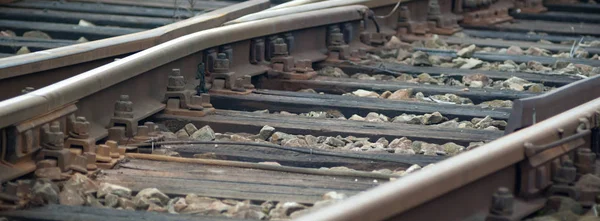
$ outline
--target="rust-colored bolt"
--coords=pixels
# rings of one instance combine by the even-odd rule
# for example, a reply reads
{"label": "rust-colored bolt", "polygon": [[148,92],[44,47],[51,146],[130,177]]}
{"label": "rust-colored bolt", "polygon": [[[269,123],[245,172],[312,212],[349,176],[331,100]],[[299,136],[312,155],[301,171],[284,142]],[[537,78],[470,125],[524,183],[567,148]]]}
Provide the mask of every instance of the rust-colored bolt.
{"label": "rust-colored bolt", "polygon": [[284,40],[281,38],[277,38],[274,43],[274,53],[273,53],[276,57],[277,55],[281,56],[285,56],[288,55],[288,47]]}
{"label": "rust-colored bolt", "polygon": [[227,54],[226,55],[227,59],[229,60],[230,66],[232,65],[233,61],[233,49],[231,45],[225,45],[221,47],[221,53]]}
{"label": "rust-colored bolt", "polygon": [[111,158],[119,158],[118,142],[112,140],[108,140],[107,142],[106,140],[106,144],[109,148],[110,154],[109,154]]}
{"label": "rust-colored bolt", "polygon": [[428,17],[432,18],[433,17],[441,15],[440,7],[438,1],[439,0],[430,0],[429,3]]}
{"label": "rust-colored bolt", "polygon": [[49,130],[46,134],[47,141],[46,143],[48,148],[50,149],[54,149],[58,150],[63,148],[64,146],[64,133],[61,131],[59,122],[55,121],[56,122],[53,122],[49,128]]}
{"label": "rust-colored bolt", "polygon": [[85,152],[84,155],[85,156],[87,161],[86,168],[88,171],[92,171],[97,169],[96,160],[96,153],[89,152]]}
{"label": "rust-colored bolt", "polygon": [[97,146],[96,159],[97,162],[109,162],[111,161],[110,152],[110,148],[109,146],[104,144],[101,144]]}
{"label": "rust-colored bolt", "polygon": [[401,22],[406,22],[410,20],[410,13],[409,9],[405,6],[401,6],[399,12],[398,21]]}
{"label": "rust-colored bolt", "polygon": [[142,137],[146,137],[149,136],[150,131],[148,127],[144,125],[139,125],[137,128],[137,132],[136,136]]}
{"label": "rust-colored bolt", "polygon": [[133,118],[133,105],[129,98],[129,95],[120,95],[119,99],[116,101],[115,106],[115,110],[114,115],[115,117],[126,118]]}
{"label": "rust-colored bolt", "polygon": [[148,127],[149,131],[149,132],[153,133],[151,132],[156,132],[158,130],[158,126],[155,123],[151,122],[146,122],[145,121],[144,126]]}
{"label": "rust-colored bolt", "polygon": [[73,130],[72,132],[79,138],[88,138],[89,136],[90,127],[90,123],[87,121],[85,117],[81,116],[80,116],[76,118],[75,122],[73,122]]}
{"label": "rust-colored bolt", "polygon": [[497,215],[511,215],[513,212],[514,202],[514,198],[512,194],[508,188],[504,187],[500,187],[493,195],[492,201],[492,205],[490,209],[490,213]]}
{"label": "rust-colored bolt", "polygon": [[55,159],[43,159],[45,160],[41,160],[36,163],[36,167],[37,169],[44,168],[57,167],[57,160]]}
{"label": "rust-colored bolt", "polygon": [[168,79],[167,91],[183,91],[185,88],[185,80],[183,76],[181,75],[180,70],[181,69],[172,69],[171,73],[169,74]]}
{"label": "rust-colored bolt", "polygon": [[285,35],[284,33],[285,42],[287,45],[288,49],[288,54],[290,54],[294,51],[295,47],[295,39],[292,33],[286,33]]}
{"label": "rust-colored bolt", "polygon": [[595,172],[595,166],[596,154],[592,152],[589,148],[580,148],[577,150],[576,167],[577,169],[580,174],[584,174],[593,173]]}
{"label": "rust-colored bolt", "polygon": [[218,53],[216,58],[213,64],[214,72],[217,73],[225,73],[229,72],[230,65],[230,61],[225,53]]}
{"label": "rust-colored bolt", "polygon": [[307,71],[312,70],[312,61],[308,59],[300,59],[302,60],[297,60],[295,63],[295,67],[297,70],[298,71],[303,72]]}
{"label": "rust-colored bolt", "polygon": [[70,168],[75,171],[85,174],[87,174],[87,157],[86,157],[82,155],[73,155],[71,161],[71,163]]}
{"label": "rust-colored bolt", "polygon": [[577,172],[576,168],[573,166],[573,162],[570,160],[563,160],[561,164],[556,173],[553,177],[553,181],[557,182],[559,184],[568,184],[572,183],[576,180]]}

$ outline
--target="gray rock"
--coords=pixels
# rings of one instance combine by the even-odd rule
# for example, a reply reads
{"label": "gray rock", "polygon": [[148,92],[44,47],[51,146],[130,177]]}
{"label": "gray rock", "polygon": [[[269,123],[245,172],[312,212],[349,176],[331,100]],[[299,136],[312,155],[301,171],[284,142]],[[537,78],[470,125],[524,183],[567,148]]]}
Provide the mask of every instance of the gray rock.
{"label": "gray rock", "polygon": [[32,197],[34,202],[39,205],[48,204],[58,204],[59,202],[59,198],[58,194],[59,190],[58,186],[55,185],[49,181],[44,181],[38,180],[34,185],[32,188]]}
{"label": "gray rock", "polygon": [[524,52],[526,55],[543,56],[549,56],[550,52],[548,50],[542,49],[535,47],[530,47]]}
{"label": "gray rock", "polygon": [[378,98],[379,96],[379,94],[375,92],[371,91],[369,91],[360,89],[353,92],[352,93],[353,95],[361,97],[369,97]]}
{"label": "gray rock", "polygon": [[126,208],[130,208],[135,209],[136,207],[135,203],[132,200],[122,197],[118,199],[118,206],[125,209]]}
{"label": "gray rock", "polygon": [[468,46],[464,48],[463,48],[457,52],[457,56],[462,57],[470,57],[474,54],[476,47],[476,45],[472,44]]}
{"label": "gray rock", "polygon": [[431,114],[425,114],[422,119],[421,123],[425,125],[436,124],[441,122],[445,119],[444,118],[439,112],[435,112]]}
{"label": "gray rock", "polygon": [[401,137],[403,138],[395,139],[389,143],[388,147],[397,150],[411,150],[413,149],[412,145],[412,141],[406,138],[407,137]]}
{"label": "gray rock", "polygon": [[170,141],[179,139],[178,138],[178,137],[175,133],[171,132],[162,132],[162,136],[163,135],[165,140]]}
{"label": "gray rock", "polygon": [[514,65],[508,64],[501,64],[498,66],[498,70],[503,71],[514,72],[518,70],[518,67]]}
{"label": "gray rock", "polygon": [[404,114],[402,114],[392,119],[392,122],[397,123],[416,124],[421,124],[423,116],[419,116],[411,114],[410,115]]}
{"label": "gray rock", "polygon": [[133,200],[135,204],[139,204],[137,203],[143,198],[147,199],[154,198],[159,200],[162,206],[163,205],[167,205],[168,202],[170,198],[165,194],[160,191],[156,188],[147,188],[142,190],[135,196]]}
{"label": "gray rock", "polygon": [[190,123],[189,123],[185,125],[183,129],[190,135],[195,133],[198,129],[197,128],[194,124]]}
{"label": "gray rock", "polygon": [[454,119],[449,121],[443,122],[441,123],[436,125],[436,126],[445,127],[453,128],[457,128],[459,127],[459,123],[457,119]]}
{"label": "gray rock", "polygon": [[294,202],[286,202],[284,203],[278,203],[276,207],[270,211],[269,216],[273,219],[289,219],[289,216],[294,212],[306,209],[307,207],[301,204]]}
{"label": "gray rock", "polygon": [[309,88],[307,89],[302,89],[297,92],[310,93],[318,93],[313,89]]}
{"label": "gray rock", "polygon": [[405,82],[413,79],[412,75],[406,74],[402,73],[404,74],[402,74],[394,79],[396,79],[396,81],[400,81]]}
{"label": "gray rock", "polygon": [[442,146],[443,149],[448,155],[452,156],[457,154],[461,151],[465,149],[465,147],[456,144],[452,142],[450,142],[443,145]]}
{"label": "gray rock", "polygon": [[322,111],[311,111],[311,112],[303,114],[300,115],[304,116],[318,118],[327,118],[327,113]]}
{"label": "gray rock", "polygon": [[516,46],[511,46],[507,49],[506,54],[515,55],[523,55],[524,53],[524,52],[520,47]]}
{"label": "gray rock", "polygon": [[[483,65],[483,61],[482,61],[478,59],[472,58],[467,58],[469,59],[464,59],[464,64],[460,65],[459,69],[473,69],[481,67]],[[462,59],[463,58],[458,58],[454,60]]]}
{"label": "gray rock", "polygon": [[387,148],[389,144],[389,142],[386,138],[382,137],[380,138],[375,142],[381,144],[385,147]]}
{"label": "gray rock", "polygon": [[281,143],[281,145],[289,147],[307,147],[308,145],[308,143],[303,139],[297,138],[293,138],[288,140],[283,140]]}
{"label": "gray rock", "polygon": [[411,166],[405,171],[405,174],[408,174],[413,173],[417,171],[421,170],[421,166],[420,166],[416,164],[415,164]]}
{"label": "gray rock", "polygon": [[552,67],[555,69],[561,69],[565,68],[570,64],[572,63],[569,62],[564,60],[560,60],[560,59],[558,60],[554,63]]}
{"label": "gray rock", "polygon": [[409,88],[410,89],[401,89],[396,91],[389,96],[388,95],[387,99],[394,100],[410,100],[413,92],[413,89]]}
{"label": "gray rock", "polygon": [[179,130],[175,133],[176,137],[180,139],[185,138],[189,138],[189,134],[187,133],[185,129],[181,129]]}
{"label": "gray rock", "polygon": [[513,102],[509,100],[491,100],[493,101],[489,101],[483,102],[479,105],[484,108],[512,108],[512,106]]}
{"label": "gray rock", "polygon": [[266,125],[262,127],[258,135],[258,138],[264,140],[268,140],[275,132],[275,128],[267,125]]}
{"label": "gray rock", "polygon": [[421,51],[417,51],[412,54],[413,65],[416,66],[431,66],[431,64],[428,57],[429,57],[427,53]]}
{"label": "gray rock", "polygon": [[388,122],[389,120],[389,118],[387,116],[373,112],[369,112],[365,118],[365,121],[370,122]]}
{"label": "gray rock", "polygon": [[195,132],[189,137],[196,140],[205,141],[211,141],[215,139],[215,133],[210,126],[206,125]]}
{"label": "gray rock", "polygon": [[442,149],[436,144],[422,143],[421,146],[419,153],[423,154],[424,155],[435,156],[439,155],[436,153]]}
{"label": "gray rock", "polygon": [[349,78],[352,78],[362,80],[376,80],[376,78],[371,76],[367,74],[362,73],[358,73],[353,75]]}
{"label": "gray rock", "polygon": [[84,197],[80,194],[80,192],[74,189],[66,188],[59,194],[59,201],[61,205],[78,206],[84,205],[85,201]]}
{"label": "gray rock", "polygon": [[597,176],[593,174],[584,174],[575,184],[575,186],[586,192],[600,192],[600,177]]}
{"label": "gray rock", "polygon": [[297,138],[296,136],[288,134],[281,132],[276,132],[270,137],[270,141],[275,143],[276,142],[282,141],[284,140],[288,140],[292,139]]}
{"label": "gray rock", "polygon": [[486,117],[482,119],[477,122],[476,123],[472,121],[472,123],[475,123],[475,127],[480,129],[484,129],[492,125],[493,120],[490,116],[486,116]]}
{"label": "gray rock", "polygon": [[361,121],[365,121],[365,118],[362,117],[358,115],[355,114],[353,115],[349,118],[348,119],[348,120]]}
{"label": "gray rock", "polygon": [[340,69],[336,67],[332,67],[328,66],[322,69],[317,72],[319,75],[331,77],[343,78],[347,78],[350,77],[346,74]]}
{"label": "gray rock", "polygon": [[414,150],[410,149],[394,149],[394,153],[396,154],[407,155],[414,155],[417,153]]}
{"label": "gray rock", "polygon": [[96,208],[105,208],[105,206],[97,199],[91,195],[87,195],[85,205],[90,206]]}
{"label": "gray rock", "polygon": [[98,188],[97,184],[89,178],[87,176],[77,173],[76,173],[72,175],[70,179],[66,181],[63,185],[63,189],[73,189],[81,193],[89,193],[96,192]]}
{"label": "gray rock", "polygon": [[341,147],[345,145],[345,142],[339,139],[332,137],[328,137],[324,142],[325,144],[336,147]]}
{"label": "gray rock", "polygon": [[105,197],[105,206],[108,207],[114,208],[118,206],[120,198],[118,196],[108,193]]}
{"label": "gray rock", "polygon": [[484,85],[488,85],[490,81],[490,78],[483,74],[474,74],[470,75],[467,75],[462,78],[463,83],[468,84],[470,84],[475,81],[478,81],[484,84]]}
{"label": "gray rock", "polygon": [[258,113],[269,114],[270,113],[268,109],[264,109],[266,110],[261,110],[253,111],[254,113]]}
{"label": "gray rock", "polygon": [[121,197],[131,198],[131,193],[132,191],[128,188],[121,186],[104,182],[100,184],[97,194],[97,197],[101,198],[105,196],[110,193],[118,196]]}

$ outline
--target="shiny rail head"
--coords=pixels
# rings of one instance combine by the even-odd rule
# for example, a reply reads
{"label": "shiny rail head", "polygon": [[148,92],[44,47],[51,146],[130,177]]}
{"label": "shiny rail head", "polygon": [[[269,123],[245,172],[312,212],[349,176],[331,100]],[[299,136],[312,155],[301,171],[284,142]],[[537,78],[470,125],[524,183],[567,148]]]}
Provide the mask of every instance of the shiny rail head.
{"label": "shiny rail head", "polygon": [[[2,128],[51,111],[59,107],[75,101],[150,70],[185,56],[213,47],[256,37],[312,27],[316,27],[334,23],[340,23],[359,20],[363,18],[363,12],[369,9],[364,6],[346,6],[294,14],[216,28],[187,35],[164,43],[70,78],[29,93],[25,97],[21,96],[0,102],[0,128]],[[19,100],[20,105],[13,105]]]}
{"label": "shiny rail head", "polygon": [[62,67],[66,66],[133,52],[143,50],[169,40],[188,34],[215,27],[225,22],[248,13],[257,12],[268,8],[270,4],[269,0],[250,0],[219,9],[197,16],[154,29],[126,35],[94,41],[52,49],[0,59],[0,79],[4,79]]}
{"label": "shiny rail head", "polygon": [[[276,6],[263,11],[247,15],[226,23],[223,25],[228,25],[237,24],[245,22],[252,21],[291,14],[323,9],[329,8],[346,6],[353,5],[361,5],[366,6],[372,9],[375,8],[397,4],[398,0],[332,0],[326,1],[304,0],[298,0]],[[402,2],[409,2],[406,0]],[[290,6],[285,5],[289,4]]]}

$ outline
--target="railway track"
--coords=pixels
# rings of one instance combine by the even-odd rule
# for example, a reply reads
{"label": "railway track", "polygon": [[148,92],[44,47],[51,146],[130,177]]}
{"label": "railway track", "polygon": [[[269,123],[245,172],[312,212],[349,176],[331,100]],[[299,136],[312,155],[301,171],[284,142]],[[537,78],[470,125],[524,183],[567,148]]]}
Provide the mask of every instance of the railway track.
{"label": "railway track", "polygon": [[[397,7],[397,1],[354,1],[328,1],[250,14],[228,22],[222,26],[193,33],[187,28],[160,44],[108,56],[99,55],[86,61],[103,60],[90,67],[73,60],[67,65],[46,66],[36,73],[36,61],[26,58],[0,71],[26,70],[20,74],[8,75],[0,84],[9,86],[0,105],[2,135],[1,194],[0,215],[16,220],[117,219],[140,217],[150,220],[212,219],[391,220],[462,220],[467,219],[508,220],[533,218],[540,209],[551,215],[591,216],[595,203],[595,170],[598,70],[593,17],[551,9],[550,13],[532,13],[546,10],[539,2],[525,2],[533,8],[522,7],[523,2],[467,2],[457,10],[450,1],[408,1]],[[569,33],[545,24],[558,18],[567,18],[556,27],[573,27]],[[20,90],[42,76],[45,80],[34,91]],[[555,205],[565,203],[576,205],[578,210],[564,211]],[[431,213],[449,207],[453,209],[443,214]]]}

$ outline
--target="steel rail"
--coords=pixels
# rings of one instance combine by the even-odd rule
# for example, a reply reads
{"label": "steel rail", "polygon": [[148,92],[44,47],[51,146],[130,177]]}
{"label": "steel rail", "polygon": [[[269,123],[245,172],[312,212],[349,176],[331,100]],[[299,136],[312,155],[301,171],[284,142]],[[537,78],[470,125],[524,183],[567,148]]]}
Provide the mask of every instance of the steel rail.
{"label": "steel rail", "polygon": [[212,11],[205,14],[154,29],[132,34],[105,39],[63,47],[27,54],[0,59],[0,80],[67,66],[125,54],[140,51],[178,37],[199,31],[219,26],[225,22],[242,16],[248,14],[266,9],[270,4],[268,0],[251,0],[230,6]]}
{"label": "steel rail", "polygon": [[[403,215],[420,206],[434,205],[436,200],[475,182],[512,166],[526,159],[525,152],[525,143],[549,143],[559,139],[556,132],[558,128],[573,130],[579,125],[579,119],[590,116],[600,109],[600,97],[524,129],[517,133],[513,133],[470,151],[448,159],[437,164],[426,172],[415,173],[393,182],[388,183],[350,198],[347,200],[299,218],[298,221],[333,221],[384,220],[389,219],[402,220]],[[491,194],[487,201],[478,203],[485,205],[491,204]],[[516,175],[510,183],[516,184]]]}
{"label": "steel rail", "polygon": [[267,35],[336,23],[361,20],[362,16],[361,11],[369,9],[363,6],[348,6],[294,14],[284,17],[278,17],[211,29],[187,35],[164,43],[100,67],[85,72],[78,75],[29,93],[0,102],[0,129],[52,111],[67,104],[71,103],[108,88],[114,85],[181,58],[208,48]]}
{"label": "steel rail", "polygon": [[[306,2],[299,2],[292,7],[273,7],[266,10],[247,15],[231,21],[225,23],[224,25],[228,25],[240,23],[285,15],[293,13],[297,13],[328,8],[345,6],[352,5],[361,5],[366,6],[372,9],[387,6],[392,6],[397,3],[397,0],[331,0],[327,1],[320,1],[316,2],[312,1]],[[411,0],[407,0],[406,2],[413,1]],[[293,4],[294,2],[288,2]]]}

